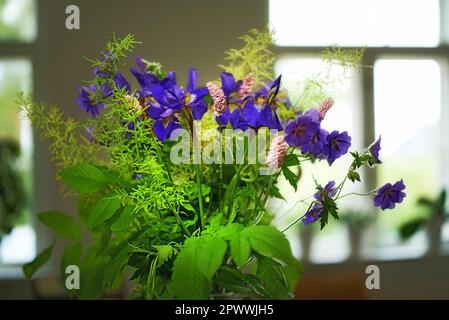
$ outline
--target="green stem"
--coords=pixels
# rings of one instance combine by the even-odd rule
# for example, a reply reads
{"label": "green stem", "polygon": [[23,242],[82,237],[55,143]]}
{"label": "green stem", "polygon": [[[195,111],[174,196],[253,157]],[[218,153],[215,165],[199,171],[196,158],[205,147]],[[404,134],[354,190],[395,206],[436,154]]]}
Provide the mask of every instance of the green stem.
{"label": "green stem", "polygon": [[202,193],[201,174],[201,170],[200,165],[195,165],[196,171],[196,176],[198,191],[199,211],[199,217],[201,230],[205,229],[204,228],[204,219],[203,206]]}
{"label": "green stem", "polygon": [[376,192],[377,190],[378,189],[373,189],[372,191],[365,193],[361,193],[353,192],[345,194],[336,198],[335,200],[337,200],[341,199],[350,195],[367,196],[372,194]]}

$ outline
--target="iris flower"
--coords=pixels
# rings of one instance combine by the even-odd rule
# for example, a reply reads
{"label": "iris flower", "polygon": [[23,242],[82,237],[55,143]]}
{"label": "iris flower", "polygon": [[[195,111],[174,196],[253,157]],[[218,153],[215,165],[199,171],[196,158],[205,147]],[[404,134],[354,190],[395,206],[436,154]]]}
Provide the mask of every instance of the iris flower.
{"label": "iris flower", "polygon": [[271,84],[271,87],[263,86],[256,92],[254,96],[249,97],[243,108],[243,117],[252,128],[257,129],[261,127],[267,127],[271,129],[284,130],[279,120],[275,111],[272,107],[273,106],[280,87],[281,75]]}

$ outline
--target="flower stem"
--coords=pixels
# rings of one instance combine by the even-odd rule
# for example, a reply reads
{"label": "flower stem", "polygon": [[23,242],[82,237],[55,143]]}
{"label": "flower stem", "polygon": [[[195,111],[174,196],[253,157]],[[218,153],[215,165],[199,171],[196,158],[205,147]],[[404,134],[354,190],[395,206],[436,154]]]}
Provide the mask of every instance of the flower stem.
{"label": "flower stem", "polygon": [[203,206],[202,193],[201,174],[201,170],[200,165],[195,165],[196,171],[196,175],[198,191],[199,212],[199,218],[201,230],[205,229],[204,228],[204,219]]}

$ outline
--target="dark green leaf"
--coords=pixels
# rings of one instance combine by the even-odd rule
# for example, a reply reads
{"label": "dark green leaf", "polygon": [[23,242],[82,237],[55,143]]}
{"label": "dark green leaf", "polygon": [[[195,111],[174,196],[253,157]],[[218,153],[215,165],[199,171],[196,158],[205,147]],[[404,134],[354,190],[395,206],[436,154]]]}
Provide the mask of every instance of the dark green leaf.
{"label": "dark green leaf", "polygon": [[285,276],[283,271],[284,267],[279,263],[267,257],[262,256],[258,259],[257,272],[257,276],[266,289],[270,292],[272,298],[277,299],[288,299],[292,298],[289,292],[288,284]]}
{"label": "dark green leaf", "polygon": [[283,174],[286,179],[295,190],[296,192],[298,185],[298,181],[297,177],[289,168],[285,167],[283,167],[282,170]]}
{"label": "dark green leaf", "polygon": [[300,162],[297,155],[293,154],[289,153],[291,154],[287,154],[284,160],[283,166],[287,167],[299,165],[300,163]]}
{"label": "dark green leaf", "polygon": [[358,181],[360,182],[361,181],[360,174],[358,172],[351,170],[349,171],[347,176],[349,180],[353,182]]}
{"label": "dark green leaf", "polygon": [[81,230],[79,226],[75,221],[75,220],[65,214],[59,212],[55,212],[45,212],[38,214],[39,221],[51,229],[57,234],[67,239],[72,240],[78,240],[81,238],[82,234]]}
{"label": "dark green leaf", "polygon": [[406,240],[410,238],[426,224],[427,220],[427,218],[421,217],[417,218],[405,223],[400,227],[399,232],[400,236],[402,240]]}
{"label": "dark green leaf", "polygon": [[24,265],[23,265],[22,269],[26,279],[31,279],[37,270],[41,267],[50,259],[54,245],[52,245],[46,249],[41,252],[34,260]]}

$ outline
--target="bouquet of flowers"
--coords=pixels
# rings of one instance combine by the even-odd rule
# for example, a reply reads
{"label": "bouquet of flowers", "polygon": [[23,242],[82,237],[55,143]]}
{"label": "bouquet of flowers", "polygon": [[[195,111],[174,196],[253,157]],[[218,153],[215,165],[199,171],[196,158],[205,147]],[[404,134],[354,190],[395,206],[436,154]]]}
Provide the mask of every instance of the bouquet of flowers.
{"label": "bouquet of flowers", "polygon": [[[122,72],[123,60],[138,43],[132,35],[109,41],[99,60],[91,60],[94,78],[79,88],[78,104],[89,116],[84,124],[64,116],[57,107],[32,102],[30,98],[23,96],[20,104],[36,128],[40,129],[44,137],[51,140],[50,151],[68,192],[77,195],[78,217],[58,212],[43,212],[38,215],[40,221],[65,240],[61,260],[61,278],[67,279],[66,266],[78,266],[80,271],[80,287],[68,292],[81,299],[98,298],[109,290],[119,287],[127,277],[134,283],[133,297],[139,299],[205,299],[227,295],[255,299],[290,299],[301,272],[301,265],[293,255],[284,231],[296,223],[311,224],[318,221],[323,229],[331,218],[338,219],[338,200],[345,196],[342,191],[348,181],[360,181],[359,169],[363,166],[373,167],[379,165],[380,138],[363,152],[350,152],[353,160],[345,179],[338,184],[333,181],[322,184],[316,181],[316,193],[309,198],[308,209],[302,214],[298,213],[294,222],[284,230],[279,230],[270,224],[273,215],[267,208],[267,202],[272,198],[284,199],[276,182],[283,176],[296,191],[301,180],[301,163],[324,161],[331,165],[350,150],[351,138],[347,132],[326,131],[320,124],[333,105],[333,98],[325,97],[317,107],[292,104],[285,90],[281,90],[281,76],[274,78],[273,66],[274,56],[270,49],[271,33],[252,30],[243,38],[243,48],[228,51],[220,78],[202,84],[194,67],[188,70],[187,82],[181,86],[174,72],[164,70],[160,64],[137,57],[130,71],[137,84],[132,85],[130,75]],[[405,197],[403,181],[384,186],[367,194],[374,195],[374,205],[382,209],[393,208]],[[352,66],[360,62],[360,51],[342,53],[341,49],[328,51],[327,57]],[[54,243],[23,269],[29,279],[51,256]]]}

